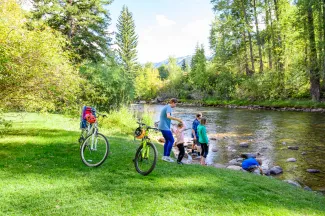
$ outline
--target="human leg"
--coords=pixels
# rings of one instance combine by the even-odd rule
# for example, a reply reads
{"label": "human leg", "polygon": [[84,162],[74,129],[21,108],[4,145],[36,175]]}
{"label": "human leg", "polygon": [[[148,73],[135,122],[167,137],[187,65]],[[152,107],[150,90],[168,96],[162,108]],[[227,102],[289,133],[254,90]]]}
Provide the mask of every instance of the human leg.
{"label": "human leg", "polygon": [[182,143],[178,144],[177,143],[178,150],[179,148],[179,153],[178,157],[177,162],[181,162],[185,154],[184,144]]}
{"label": "human leg", "polygon": [[167,156],[168,147],[169,141],[168,136],[169,138],[169,135],[168,130],[161,130],[161,132],[165,140],[164,147],[164,155],[163,153],[164,157]]}

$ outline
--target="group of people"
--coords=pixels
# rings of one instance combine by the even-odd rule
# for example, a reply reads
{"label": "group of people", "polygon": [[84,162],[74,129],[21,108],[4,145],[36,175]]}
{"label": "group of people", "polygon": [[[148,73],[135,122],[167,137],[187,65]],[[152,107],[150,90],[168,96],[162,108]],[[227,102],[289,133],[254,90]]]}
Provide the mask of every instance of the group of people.
{"label": "group of people", "polygon": [[[176,107],[177,101],[175,98],[172,98],[166,106],[165,105],[160,114],[160,119],[159,123],[158,128],[161,132],[165,140],[164,149],[164,155],[161,159],[168,162],[175,162],[170,156],[171,150],[174,144],[175,143],[179,150],[179,154],[177,160],[177,164],[183,164],[182,160],[185,154],[184,141],[184,133],[186,126],[184,122],[180,119],[172,116],[172,108]],[[207,120],[200,113],[196,115],[196,119],[193,121],[192,130],[193,145],[192,146],[192,153],[196,145],[198,153],[198,158],[200,158],[200,165],[206,165],[205,160],[208,154],[208,150],[209,140],[207,134],[206,126]],[[171,129],[171,120],[178,121],[177,127]],[[176,140],[174,140],[173,133],[175,134]]]}
{"label": "group of people", "polygon": [[[184,141],[184,133],[186,126],[184,122],[180,119],[172,116],[172,108],[176,107],[177,101],[175,98],[172,98],[167,105],[162,108],[160,115],[160,119],[159,123],[158,128],[161,132],[165,140],[164,149],[164,155],[161,159],[168,162],[175,162],[170,156],[171,150],[174,144],[175,143],[179,150],[179,154],[177,160],[177,164],[183,164],[182,160],[185,154]],[[192,153],[194,153],[195,146],[197,149],[198,157],[201,165],[206,165],[206,158],[208,154],[209,150],[209,141],[206,128],[207,119],[203,117],[201,113],[197,113],[192,125],[192,139],[193,137]],[[263,175],[263,172],[261,168],[262,163],[261,159],[249,158],[242,162],[242,168],[246,170],[251,172],[258,168]],[[171,120],[178,121],[177,127],[171,129]],[[175,134],[176,140],[174,140],[173,133]]]}

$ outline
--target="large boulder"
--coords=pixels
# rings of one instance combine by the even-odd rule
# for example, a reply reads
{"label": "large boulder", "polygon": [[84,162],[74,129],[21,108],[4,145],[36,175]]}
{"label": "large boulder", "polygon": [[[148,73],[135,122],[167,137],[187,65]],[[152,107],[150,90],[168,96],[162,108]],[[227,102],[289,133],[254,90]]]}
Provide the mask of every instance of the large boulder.
{"label": "large boulder", "polygon": [[294,186],[301,188],[301,186],[298,182],[291,180],[284,180],[284,182],[286,182]]}
{"label": "large boulder", "polygon": [[256,158],[257,154],[251,153],[242,153],[240,156],[245,159],[250,158]]}
{"label": "large boulder", "polygon": [[230,161],[229,160],[228,164],[231,165],[241,166],[241,162],[238,162],[237,159],[234,159]]}
{"label": "large boulder", "polygon": [[228,168],[226,169],[230,169],[239,171],[243,170],[241,166],[231,165],[226,167]]}
{"label": "large boulder", "polygon": [[270,169],[270,174],[273,175],[277,175],[283,173],[283,169],[279,166],[275,166]]}

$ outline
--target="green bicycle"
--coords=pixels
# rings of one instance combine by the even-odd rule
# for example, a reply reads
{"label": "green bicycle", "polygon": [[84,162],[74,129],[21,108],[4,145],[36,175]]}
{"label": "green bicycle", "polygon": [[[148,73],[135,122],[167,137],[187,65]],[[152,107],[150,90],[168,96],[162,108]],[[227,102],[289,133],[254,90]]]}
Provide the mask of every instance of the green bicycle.
{"label": "green bicycle", "polygon": [[149,135],[149,130],[153,130],[157,131],[159,129],[152,127],[140,122],[136,122],[140,125],[139,126],[135,131],[135,136],[137,139],[141,139],[141,143],[136,152],[134,160],[134,164],[137,172],[144,176],[150,174],[154,169],[156,165],[157,161],[157,154],[158,156],[157,150],[155,146],[150,140],[151,139],[147,136]]}

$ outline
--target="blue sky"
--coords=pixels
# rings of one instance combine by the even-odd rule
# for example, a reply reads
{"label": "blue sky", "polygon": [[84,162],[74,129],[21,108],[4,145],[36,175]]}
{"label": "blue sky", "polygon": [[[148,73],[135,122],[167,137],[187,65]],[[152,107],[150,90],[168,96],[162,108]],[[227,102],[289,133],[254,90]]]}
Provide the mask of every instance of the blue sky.
{"label": "blue sky", "polygon": [[141,63],[162,61],[170,56],[178,57],[193,54],[197,43],[204,44],[207,54],[209,54],[209,45],[208,41],[210,25],[214,17],[210,0],[115,0],[108,8],[111,14],[112,21],[111,22],[110,31],[116,31],[116,24],[123,5],[126,5],[132,13],[136,26],[136,32],[139,36],[138,45],[138,61]]}

